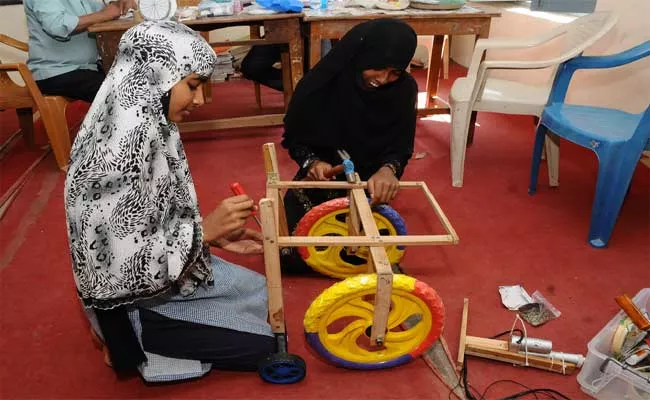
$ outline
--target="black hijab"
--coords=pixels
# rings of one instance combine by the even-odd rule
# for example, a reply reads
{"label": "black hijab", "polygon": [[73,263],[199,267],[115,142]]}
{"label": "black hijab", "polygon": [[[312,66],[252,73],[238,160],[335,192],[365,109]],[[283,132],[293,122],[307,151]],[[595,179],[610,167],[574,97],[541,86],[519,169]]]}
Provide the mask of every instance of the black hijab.
{"label": "black hijab", "polygon": [[298,145],[309,146],[321,160],[336,164],[340,162],[335,149],[344,149],[349,152],[363,179],[368,179],[384,162],[397,161],[403,167],[411,156],[415,131],[417,88],[415,80],[405,71],[396,82],[376,88],[365,88],[361,75],[363,70],[391,68],[405,70],[412,59],[417,43],[417,36],[410,26],[401,21],[393,19],[379,19],[362,23],[349,31],[298,85],[285,117],[285,131],[282,144],[288,148]]}

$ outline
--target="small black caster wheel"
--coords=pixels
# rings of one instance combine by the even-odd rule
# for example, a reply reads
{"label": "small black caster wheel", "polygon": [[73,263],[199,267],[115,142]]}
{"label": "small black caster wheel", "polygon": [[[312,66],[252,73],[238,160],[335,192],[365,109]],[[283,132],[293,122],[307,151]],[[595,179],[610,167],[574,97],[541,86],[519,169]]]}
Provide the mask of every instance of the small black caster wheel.
{"label": "small black caster wheel", "polygon": [[306,375],[307,370],[305,361],[299,356],[287,353],[274,353],[259,363],[258,372],[263,380],[270,383],[279,384],[291,384],[301,381]]}

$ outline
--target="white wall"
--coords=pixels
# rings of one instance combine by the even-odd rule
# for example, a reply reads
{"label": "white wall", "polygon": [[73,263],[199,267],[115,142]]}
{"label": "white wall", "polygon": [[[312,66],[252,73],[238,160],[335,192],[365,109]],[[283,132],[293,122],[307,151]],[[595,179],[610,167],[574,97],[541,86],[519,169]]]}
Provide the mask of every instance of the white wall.
{"label": "white wall", "polygon": [[[28,38],[24,11],[23,10],[23,5],[0,6],[0,32],[19,40],[27,42]],[[27,54],[4,45],[0,45],[0,59],[4,62],[9,62],[26,61],[26,55]]]}
{"label": "white wall", "polygon": [[[650,103],[650,57],[619,69],[580,71],[575,75],[569,90],[568,101],[574,103],[620,108],[631,112],[642,112]],[[597,0],[597,11],[613,11],[620,17],[617,25],[602,39],[585,51],[584,55],[602,55],[616,53],[641,43],[650,39],[650,29],[644,26],[646,16],[650,14],[650,0]],[[490,37],[516,37],[533,36],[571,20],[561,15],[545,13],[524,13],[519,10],[511,10],[506,7],[502,11],[502,17],[493,19]],[[536,50],[508,51],[494,51],[487,55],[489,59],[520,59],[542,58],[557,51],[557,42]],[[498,71],[494,75],[531,84],[542,84],[551,78],[551,71],[547,70],[525,71]],[[468,37],[456,37],[452,46],[451,56],[456,61],[465,66],[469,63],[473,46],[473,39]]]}

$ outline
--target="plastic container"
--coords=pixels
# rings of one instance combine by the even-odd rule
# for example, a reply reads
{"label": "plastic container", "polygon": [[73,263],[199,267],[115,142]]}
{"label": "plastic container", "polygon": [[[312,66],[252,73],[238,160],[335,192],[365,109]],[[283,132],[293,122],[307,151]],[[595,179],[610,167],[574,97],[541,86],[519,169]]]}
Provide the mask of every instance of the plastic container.
{"label": "plastic container", "polygon": [[[583,391],[594,398],[601,400],[645,400],[650,399],[650,379],[625,368],[625,366],[610,358],[610,347],[612,339],[620,320],[626,316],[621,310],[588,344],[588,351],[586,359],[577,379]],[[633,299],[634,303],[642,310],[650,311],[650,288],[644,288]]]}

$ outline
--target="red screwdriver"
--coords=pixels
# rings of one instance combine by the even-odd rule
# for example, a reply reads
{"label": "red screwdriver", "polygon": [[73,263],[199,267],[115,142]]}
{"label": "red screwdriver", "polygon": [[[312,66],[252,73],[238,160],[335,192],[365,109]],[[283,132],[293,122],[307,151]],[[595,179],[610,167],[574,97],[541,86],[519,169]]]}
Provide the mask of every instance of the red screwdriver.
{"label": "red screwdriver", "polygon": [[[235,195],[244,195],[246,194],[242,186],[239,182],[235,182],[230,185],[230,187],[232,191]],[[261,221],[257,215],[257,208],[254,204],[252,212],[253,216],[259,227],[262,227]]]}

